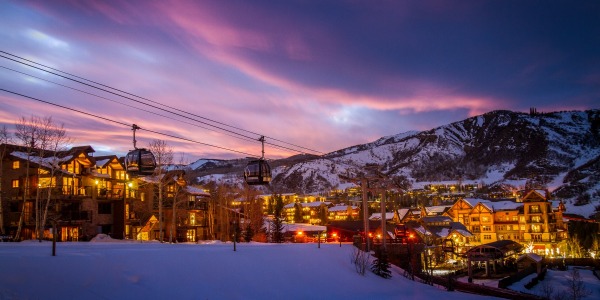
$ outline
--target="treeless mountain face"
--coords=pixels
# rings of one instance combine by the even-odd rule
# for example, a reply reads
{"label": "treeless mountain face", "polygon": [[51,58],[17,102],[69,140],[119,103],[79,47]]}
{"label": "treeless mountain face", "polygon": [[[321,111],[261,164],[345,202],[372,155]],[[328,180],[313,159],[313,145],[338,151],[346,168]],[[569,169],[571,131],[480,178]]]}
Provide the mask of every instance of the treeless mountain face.
{"label": "treeless mountain face", "polygon": [[[529,114],[509,111],[494,111],[426,131],[402,133],[394,136],[384,137],[376,141],[339,150],[320,157],[310,156],[299,156],[272,162],[273,172],[272,186],[281,192],[296,192],[301,193],[322,192],[343,184],[338,175],[355,174],[364,166],[371,163],[379,165],[384,174],[406,178],[410,182],[451,181],[468,180],[484,182],[488,185],[511,185],[516,181],[528,180],[538,186],[545,186],[560,193],[561,197],[572,198],[587,192],[592,198],[599,197],[596,184],[600,176],[600,110],[542,113],[533,112]],[[243,164],[224,161],[224,165],[238,165],[226,171],[241,174]],[[202,170],[207,174],[224,169],[222,164],[219,168],[206,168]]]}

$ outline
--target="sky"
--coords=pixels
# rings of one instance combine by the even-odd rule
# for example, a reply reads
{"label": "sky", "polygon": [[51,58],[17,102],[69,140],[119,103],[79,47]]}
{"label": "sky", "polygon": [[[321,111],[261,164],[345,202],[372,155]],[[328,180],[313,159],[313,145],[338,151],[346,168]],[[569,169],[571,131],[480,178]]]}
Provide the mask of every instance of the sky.
{"label": "sky", "polygon": [[43,1],[0,1],[0,124],[11,130],[21,117],[52,117],[57,124],[63,124],[74,145],[92,145],[97,152],[122,155],[133,148],[132,123],[142,128],[136,132],[137,147],[144,147],[154,140],[164,140],[189,163],[199,158],[238,158],[261,155],[260,136],[265,136],[265,158],[280,158],[302,153],[322,154],[408,131],[426,130],[494,110],[530,111],[531,106],[542,112],[599,108],[600,97],[600,1],[208,1]]}

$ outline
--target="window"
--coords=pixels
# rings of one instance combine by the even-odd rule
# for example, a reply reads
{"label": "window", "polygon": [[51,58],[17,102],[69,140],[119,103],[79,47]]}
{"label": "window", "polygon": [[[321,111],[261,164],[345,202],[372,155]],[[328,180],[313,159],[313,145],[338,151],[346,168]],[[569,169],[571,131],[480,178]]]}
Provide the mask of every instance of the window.
{"label": "window", "polygon": [[536,223],[540,223],[541,221],[541,216],[532,216],[531,218],[531,222]]}
{"label": "window", "polygon": [[518,222],[518,216],[513,216],[512,219],[513,220],[511,221]]}
{"label": "window", "polygon": [[482,226],[483,228],[481,229],[485,232],[486,231],[491,231],[491,226]]}
{"label": "window", "polygon": [[12,169],[19,169],[20,167],[20,161],[13,161],[12,165]]}
{"label": "window", "polygon": [[98,213],[101,214],[111,214],[111,208],[112,208],[110,203],[98,203]]}
{"label": "window", "polygon": [[186,233],[187,237],[187,241],[190,242],[194,242],[196,241],[195,230],[193,229],[188,229]]}
{"label": "window", "polygon": [[19,186],[19,180],[17,179],[13,180],[12,181],[12,187],[14,188],[18,188]]}
{"label": "window", "polygon": [[491,235],[487,234],[485,234],[484,236],[483,234],[483,239],[486,240],[491,240]]}
{"label": "window", "polygon": [[473,217],[470,219],[474,222],[479,222],[479,218],[477,217]]}
{"label": "window", "polygon": [[540,209],[539,205],[534,205],[530,206],[530,213],[540,213]]}
{"label": "window", "polygon": [[481,219],[482,222],[489,222],[489,217],[487,216],[482,216]]}

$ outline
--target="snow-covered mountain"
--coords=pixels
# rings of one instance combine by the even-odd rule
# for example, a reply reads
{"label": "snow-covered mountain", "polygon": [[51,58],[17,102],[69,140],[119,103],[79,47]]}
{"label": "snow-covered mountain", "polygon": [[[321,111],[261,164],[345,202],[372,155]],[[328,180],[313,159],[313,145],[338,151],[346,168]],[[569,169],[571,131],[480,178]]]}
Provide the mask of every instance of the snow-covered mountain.
{"label": "snow-covered mountain", "polygon": [[[378,164],[383,173],[393,177],[403,178],[411,184],[412,188],[418,188],[427,183],[445,181],[477,182],[489,186],[507,185],[522,189],[527,184],[546,187],[556,196],[565,199],[600,200],[600,110],[544,113],[524,113],[508,111],[495,111],[422,132],[408,132],[381,138],[373,142],[342,149],[320,157],[310,156],[272,162],[273,180],[270,188],[279,192],[315,193],[349,185],[337,175],[361,172],[361,168],[367,164]],[[242,173],[237,168],[234,172]],[[207,174],[212,173],[206,168]]]}

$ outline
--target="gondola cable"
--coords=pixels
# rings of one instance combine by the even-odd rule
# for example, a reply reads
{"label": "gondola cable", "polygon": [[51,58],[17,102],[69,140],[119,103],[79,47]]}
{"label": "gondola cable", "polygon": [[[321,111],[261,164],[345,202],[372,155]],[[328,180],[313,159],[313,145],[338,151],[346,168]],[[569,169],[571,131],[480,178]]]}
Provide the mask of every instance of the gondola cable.
{"label": "gondola cable", "polygon": [[[82,77],[47,66],[8,52],[0,50],[0,52],[34,64],[42,66],[45,68],[75,77],[110,89],[118,91],[121,93],[142,99],[149,102],[158,104],[168,108],[200,118],[218,124],[230,127],[238,130],[257,135],[264,136],[257,133],[227,124],[198,115],[183,111],[155,101],[108,86]],[[0,55],[2,57],[27,66],[73,81],[77,82],[84,85],[104,91],[142,104],[180,116],[185,117],[179,114],[139,101],[123,95],[118,94],[96,86],[62,75],[19,61],[15,59]],[[317,153],[323,153],[323,152],[304,147],[273,138],[269,138],[271,139],[286,144],[302,149],[308,150]],[[193,121],[199,122],[212,127],[235,134],[247,137],[247,136],[214,125],[196,120]],[[302,153],[305,151],[300,151],[286,147],[269,143],[271,145],[280,148]]]}
{"label": "gondola cable", "polygon": [[[1,88],[0,87],[0,91],[2,91],[29,99],[72,111],[89,116],[101,119],[110,122],[129,127],[133,125],[123,122],[114,120],[104,117],[83,111],[62,105],[51,102],[19,93]],[[214,145],[185,138],[173,135],[147,129],[140,129],[148,132],[181,140],[224,150],[241,154],[248,156],[255,156],[249,153],[220,146]]]}

